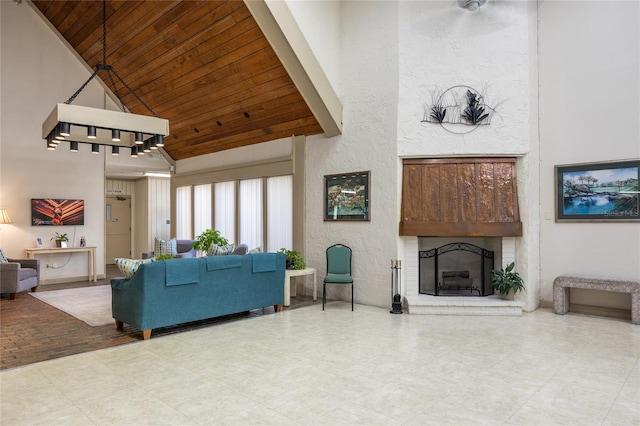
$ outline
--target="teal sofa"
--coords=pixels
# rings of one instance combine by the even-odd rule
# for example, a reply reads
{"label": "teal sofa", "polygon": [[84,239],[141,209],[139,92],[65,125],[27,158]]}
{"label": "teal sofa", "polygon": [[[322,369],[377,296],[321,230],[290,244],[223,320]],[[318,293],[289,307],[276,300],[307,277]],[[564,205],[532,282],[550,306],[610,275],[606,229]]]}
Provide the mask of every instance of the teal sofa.
{"label": "teal sofa", "polygon": [[197,258],[175,259],[141,264],[131,279],[115,278],[111,279],[112,297],[112,314],[118,329],[122,329],[125,323],[141,330],[143,339],[149,339],[152,329],[233,314],[274,305],[275,311],[280,311],[284,300],[285,254],[281,253],[257,253],[259,254],[218,256]]}

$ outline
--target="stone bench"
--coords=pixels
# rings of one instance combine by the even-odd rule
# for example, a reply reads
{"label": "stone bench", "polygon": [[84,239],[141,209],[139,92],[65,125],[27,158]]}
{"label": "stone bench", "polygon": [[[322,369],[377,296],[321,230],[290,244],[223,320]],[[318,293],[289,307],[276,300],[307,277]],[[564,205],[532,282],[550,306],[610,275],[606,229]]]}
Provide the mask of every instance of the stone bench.
{"label": "stone bench", "polygon": [[581,277],[563,276],[559,276],[554,280],[553,287],[553,296],[554,310],[556,314],[563,315],[569,311],[569,288],[575,288],[588,289],[631,294],[631,319],[633,324],[640,324],[640,282]]}

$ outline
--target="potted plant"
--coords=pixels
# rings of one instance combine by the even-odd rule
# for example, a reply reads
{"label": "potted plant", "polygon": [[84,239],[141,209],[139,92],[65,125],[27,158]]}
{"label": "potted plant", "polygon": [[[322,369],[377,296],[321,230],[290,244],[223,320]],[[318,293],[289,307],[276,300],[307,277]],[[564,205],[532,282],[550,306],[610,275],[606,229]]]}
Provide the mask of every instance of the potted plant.
{"label": "potted plant", "polygon": [[193,248],[204,253],[206,253],[212,245],[225,246],[229,244],[228,240],[221,235],[220,231],[211,229],[206,229],[203,233],[196,237],[196,239],[193,243]]}
{"label": "potted plant", "polygon": [[153,256],[153,259],[156,261],[170,260],[175,258],[172,255],[168,254],[159,254],[161,255]]}
{"label": "potted plant", "polygon": [[498,291],[502,296],[503,299],[513,300],[516,293],[524,290],[524,283],[518,272],[514,272],[515,262],[512,262],[504,268],[499,270],[495,269],[491,271],[491,285],[493,289]]}
{"label": "potted plant", "polygon": [[56,247],[61,248],[66,248],[68,243],[69,239],[66,233],[62,234],[62,233],[55,232],[55,236],[51,238],[51,240],[55,240],[56,244]]}
{"label": "potted plant", "polygon": [[286,269],[293,269],[298,270],[305,269],[306,265],[303,260],[301,255],[298,251],[294,250],[289,250],[285,248],[281,248],[277,253],[284,253],[286,257]]}

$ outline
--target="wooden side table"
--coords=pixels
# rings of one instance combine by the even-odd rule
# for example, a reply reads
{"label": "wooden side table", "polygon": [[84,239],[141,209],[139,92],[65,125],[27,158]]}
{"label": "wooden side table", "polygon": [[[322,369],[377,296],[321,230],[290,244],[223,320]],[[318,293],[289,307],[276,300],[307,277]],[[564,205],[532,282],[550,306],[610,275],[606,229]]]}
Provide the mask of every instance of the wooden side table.
{"label": "wooden side table", "polygon": [[[290,306],[291,288],[292,277],[300,276],[313,275],[313,301],[315,302],[317,299],[317,274],[315,268],[304,268],[306,269],[295,270],[291,270],[287,269],[285,272],[284,289],[284,306]],[[295,297],[297,293],[297,290],[294,286],[294,291],[293,296]]]}
{"label": "wooden side table", "polygon": [[33,259],[36,255],[49,254],[74,253],[79,252],[87,252],[88,256],[88,280],[91,281],[97,282],[96,247],[69,247],[65,248],[29,248],[25,249],[26,254],[28,259]]}

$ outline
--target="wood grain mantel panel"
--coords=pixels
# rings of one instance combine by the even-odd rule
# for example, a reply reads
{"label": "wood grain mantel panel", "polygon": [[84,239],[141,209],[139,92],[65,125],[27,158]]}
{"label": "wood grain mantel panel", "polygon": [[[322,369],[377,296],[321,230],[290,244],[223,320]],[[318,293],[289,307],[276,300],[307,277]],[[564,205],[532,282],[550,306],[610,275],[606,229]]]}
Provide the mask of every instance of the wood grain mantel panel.
{"label": "wood grain mantel panel", "polygon": [[403,163],[402,209],[400,228],[400,235],[428,236],[522,236],[522,230],[518,207],[515,164],[515,158],[441,158],[437,159],[406,159]]}

